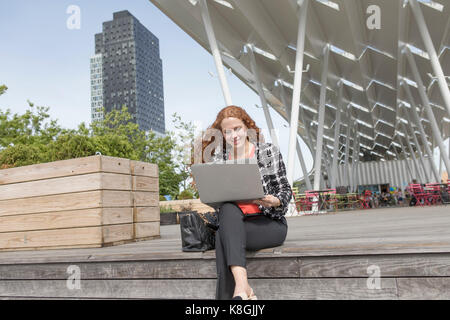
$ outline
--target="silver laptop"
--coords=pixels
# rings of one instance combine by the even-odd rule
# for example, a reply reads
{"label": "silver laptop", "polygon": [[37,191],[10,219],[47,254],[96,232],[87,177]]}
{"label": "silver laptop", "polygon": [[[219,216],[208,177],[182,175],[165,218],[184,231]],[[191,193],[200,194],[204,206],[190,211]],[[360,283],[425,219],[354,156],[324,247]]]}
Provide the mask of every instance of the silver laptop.
{"label": "silver laptop", "polygon": [[250,162],[246,163],[233,160],[226,161],[200,164],[195,164],[191,166],[192,173],[198,190],[201,202],[217,208],[221,203],[228,201],[245,201],[264,198],[264,193],[259,169],[257,162]]}

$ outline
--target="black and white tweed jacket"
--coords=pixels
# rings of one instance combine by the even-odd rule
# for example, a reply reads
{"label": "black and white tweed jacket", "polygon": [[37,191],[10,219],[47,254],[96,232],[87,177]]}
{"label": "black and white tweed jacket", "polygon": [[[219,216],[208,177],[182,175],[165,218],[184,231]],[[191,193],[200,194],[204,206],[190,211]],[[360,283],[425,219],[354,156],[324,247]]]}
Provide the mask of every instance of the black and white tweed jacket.
{"label": "black and white tweed jacket", "polygon": [[[271,143],[254,143],[256,148],[256,157],[260,172],[263,189],[265,195],[269,194],[278,198],[281,203],[279,207],[264,207],[259,204],[259,208],[264,215],[276,220],[280,220],[286,224],[286,220],[284,216],[288,210],[288,206],[293,194],[286,175],[286,169],[279,148]],[[224,150],[222,155],[218,154],[213,157],[213,161],[216,162],[224,161],[228,159],[228,155],[227,150]]]}

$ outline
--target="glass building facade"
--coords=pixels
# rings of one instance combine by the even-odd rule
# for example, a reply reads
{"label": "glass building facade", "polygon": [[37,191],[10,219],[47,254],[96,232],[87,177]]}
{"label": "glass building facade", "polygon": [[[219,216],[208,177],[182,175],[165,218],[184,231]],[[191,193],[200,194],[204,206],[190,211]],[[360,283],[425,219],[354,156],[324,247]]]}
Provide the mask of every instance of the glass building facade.
{"label": "glass building facade", "polygon": [[162,64],[159,54],[159,40],[134,17],[127,11],[121,11],[113,14],[113,21],[103,22],[103,32],[95,35],[95,48],[96,56],[100,55],[102,62],[102,83],[103,97],[102,102],[106,112],[116,109],[121,109],[123,105],[127,106],[129,111],[133,116],[134,122],[138,124],[141,130],[147,131],[152,130],[160,134],[165,134],[165,125]]}
{"label": "glass building facade", "polygon": [[102,54],[97,54],[91,57],[90,63],[91,95],[91,120],[94,121],[102,119],[103,117],[102,109],[103,105],[103,97],[102,62]]}

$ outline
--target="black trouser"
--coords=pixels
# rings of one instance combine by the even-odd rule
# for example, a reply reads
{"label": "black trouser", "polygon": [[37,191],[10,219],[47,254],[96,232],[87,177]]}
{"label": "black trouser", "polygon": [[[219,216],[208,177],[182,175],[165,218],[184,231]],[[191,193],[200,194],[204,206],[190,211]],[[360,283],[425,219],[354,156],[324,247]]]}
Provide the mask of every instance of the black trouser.
{"label": "black trouser", "polygon": [[236,204],[229,202],[222,204],[219,210],[219,229],[216,233],[216,237],[215,241],[217,276],[216,299],[224,300],[231,299],[234,292],[235,282],[230,266],[239,266],[246,267],[246,250],[252,251],[279,246],[283,244],[287,234],[287,225],[280,221],[275,220],[263,215],[253,216],[245,216],[239,207]]}

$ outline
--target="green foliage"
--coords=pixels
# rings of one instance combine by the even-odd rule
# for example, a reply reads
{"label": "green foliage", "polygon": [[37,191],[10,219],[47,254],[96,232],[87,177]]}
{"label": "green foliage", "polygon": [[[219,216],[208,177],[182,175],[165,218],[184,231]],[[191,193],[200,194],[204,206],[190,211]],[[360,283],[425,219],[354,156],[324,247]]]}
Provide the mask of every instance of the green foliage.
{"label": "green foliage", "polygon": [[178,200],[191,199],[195,198],[194,197],[193,193],[191,191],[187,190],[183,190],[178,196]]}
{"label": "green foliage", "polygon": [[9,109],[4,112],[0,109],[0,150],[9,146],[22,144],[29,145],[44,145],[50,143],[55,140],[58,135],[63,131],[59,126],[55,120],[48,122],[46,122],[49,117],[48,112],[49,108],[37,106],[36,108],[33,103],[29,102],[29,109],[22,115],[16,114],[12,115]]}
{"label": "green foliage", "polygon": [[20,163],[22,166],[45,162],[44,158],[45,156],[45,148],[41,145],[34,145],[19,144],[8,147],[0,152],[0,169],[15,167],[17,163]]}
{"label": "green foliage", "polygon": [[174,210],[171,206],[161,206],[160,209],[160,214],[165,213],[171,212],[175,212],[175,208]]}
{"label": "green foliage", "polygon": [[175,158],[182,177],[183,178],[182,183],[183,190],[188,190],[193,197],[198,198],[198,192],[195,186],[192,182],[192,177],[190,165],[191,165],[191,156],[195,134],[196,126],[190,122],[184,122],[181,117],[176,113],[172,114],[174,126],[177,130],[177,141],[176,146],[174,150],[175,154]]}
{"label": "green foliage", "polygon": [[8,88],[4,85],[0,85],[0,95],[2,95]]}
{"label": "green foliage", "polygon": [[[7,168],[95,155],[97,151],[104,155],[148,162],[158,164],[160,186],[159,184],[160,195],[169,194],[174,198],[179,192],[179,186],[186,178],[174,154],[177,146],[175,136],[171,131],[164,137],[158,137],[152,132],[147,133],[140,130],[125,106],[120,110],[114,110],[105,114],[104,120],[92,122],[88,127],[84,122],[80,124],[76,130],[62,129],[56,120],[50,120],[49,107],[36,106],[28,101],[29,109],[23,114],[12,114],[8,108],[5,112],[0,108],[0,168]],[[6,91],[6,86],[0,86],[0,95]]]}
{"label": "green foliage", "polygon": [[164,195],[159,195],[159,201],[166,201],[166,197],[165,199]]}

